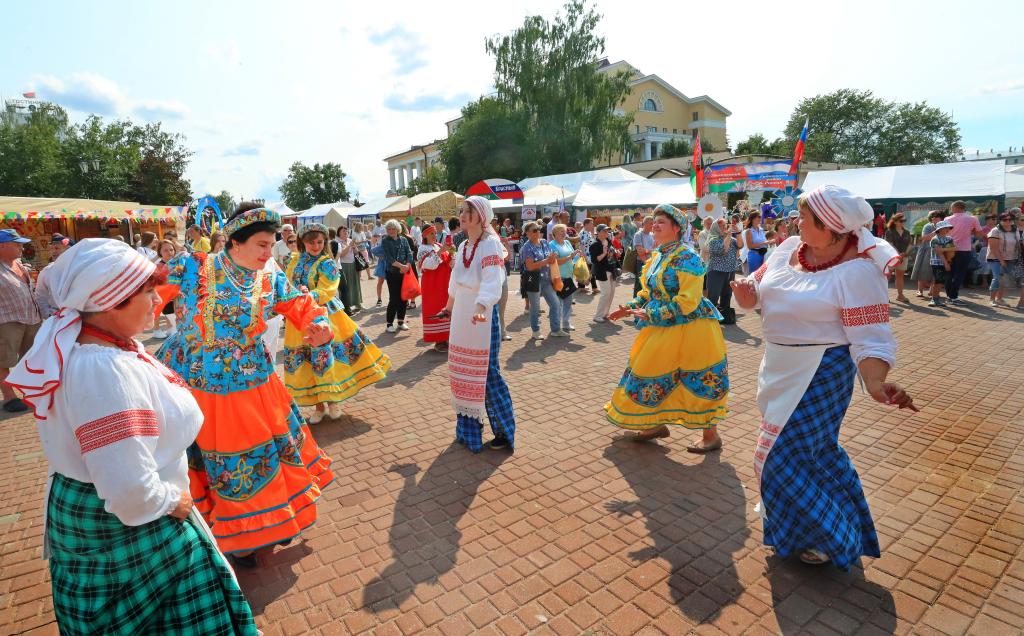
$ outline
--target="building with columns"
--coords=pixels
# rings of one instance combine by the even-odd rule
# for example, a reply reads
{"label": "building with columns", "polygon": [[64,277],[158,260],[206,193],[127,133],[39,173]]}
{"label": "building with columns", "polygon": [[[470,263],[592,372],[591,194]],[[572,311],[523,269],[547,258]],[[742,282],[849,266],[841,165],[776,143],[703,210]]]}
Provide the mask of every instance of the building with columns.
{"label": "building with columns", "polygon": [[[597,72],[604,73],[626,72],[630,78],[630,92],[615,111],[620,114],[632,113],[634,119],[630,130],[631,146],[607,160],[600,160],[594,168],[619,165],[629,168],[629,164],[660,159],[662,146],[671,139],[683,139],[691,143],[699,132],[703,142],[710,145],[717,151],[724,151],[728,147],[726,121],[731,112],[707,95],[688,97],[657,75],[646,75],[625,61],[610,63],[605,58],[597,62]],[[417,146],[385,158],[389,172],[390,188],[395,191],[403,190],[410,181],[439,160],[438,145],[441,139],[428,144]],[[445,123],[449,136],[462,120],[457,118]]]}

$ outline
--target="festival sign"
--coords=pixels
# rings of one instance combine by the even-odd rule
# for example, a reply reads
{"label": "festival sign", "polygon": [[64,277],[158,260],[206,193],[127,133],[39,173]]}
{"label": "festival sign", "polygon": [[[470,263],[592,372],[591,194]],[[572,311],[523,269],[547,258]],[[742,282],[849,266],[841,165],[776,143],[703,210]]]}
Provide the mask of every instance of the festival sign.
{"label": "festival sign", "polygon": [[0,211],[0,219],[7,221],[48,220],[67,219],[79,220],[120,221],[129,220],[140,221],[171,221],[181,217],[187,209],[181,205],[176,207],[144,208],[129,210],[88,210],[63,208],[35,211]]}
{"label": "festival sign", "polygon": [[472,185],[466,192],[466,196],[480,196],[492,200],[511,200],[515,202],[521,202],[525,195],[516,183],[505,179],[486,179],[478,182]]}
{"label": "festival sign", "polygon": [[744,192],[750,190],[766,190],[770,191],[783,190],[787,187],[795,188],[797,184],[797,175],[789,173],[792,161],[781,161],[763,162],[743,164],[715,164],[705,168],[705,189],[709,192]]}

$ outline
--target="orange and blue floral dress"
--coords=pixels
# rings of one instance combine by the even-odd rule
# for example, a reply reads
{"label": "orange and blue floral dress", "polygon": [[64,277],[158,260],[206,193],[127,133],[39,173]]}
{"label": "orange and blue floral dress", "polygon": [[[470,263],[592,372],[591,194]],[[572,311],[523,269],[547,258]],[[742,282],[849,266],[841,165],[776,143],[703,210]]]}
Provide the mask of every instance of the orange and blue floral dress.
{"label": "orange and blue floral dress", "polygon": [[195,443],[188,450],[190,493],[224,553],[242,553],[291,540],[315,522],[321,489],[333,480],[330,458],[318,447],[298,409],[276,372],[261,337],[268,319],[283,314],[289,323],[303,329],[313,322],[327,324],[326,313],[311,296],[298,292],[283,273],[248,270],[234,263],[226,252],[212,254],[198,253],[180,255],[171,261],[169,283],[157,289],[165,303],[177,297],[185,311],[176,331],[162,346],[156,356],[185,380],[204,414],[204,422]]}
{"label": "orange and blue floral dress", "polygon": [[638,320],[636,326],[641,330],[631,348],[629,363],[611,399],[604,407],[608,419],[617,426],[632,430],[650,429],[664,424],[696,429],[714,428],[726,416],[729,385],[725,344],[719,322],[721,315],[711,302],[703,296],[702,285],[706,267],[697,254],[683,243],[674,242],[656,248],[641,273],[642,291],[626,306],[646,309],[648,320]]}
{"label": "orange and blue floral dress", "polygon": [[341,402],[355,396],[361,389],[385,378],[391,364],[390,360],[355,323],[344,311],[344,307],[337,297],[341,274],[337,263],[327,255],[311,256],[306,252],[291,255],[286,271],[288,279],[295,287],[305,287],[318,304],[325,308],[333,334],[333,340],[319,347],[313,347],[303,341],[303,333],[292,324],[286,324],[284,349],[285,385],[299,406],[311,406],[322,403]]}

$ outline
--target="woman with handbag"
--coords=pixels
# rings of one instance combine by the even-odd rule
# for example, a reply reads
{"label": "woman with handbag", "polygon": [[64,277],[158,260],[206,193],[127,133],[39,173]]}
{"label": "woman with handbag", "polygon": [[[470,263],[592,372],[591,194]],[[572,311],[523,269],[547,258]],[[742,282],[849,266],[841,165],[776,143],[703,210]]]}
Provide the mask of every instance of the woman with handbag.
{"label": "woman with handbag", "polygon": [[549,244],[541,239],[541,225],[535,221],[525,225],[525,233],[527,240],[519,250],[523,261],[523,278],[522,283],[528,299],[533,340],[543,340],[544,336],[540,330],[540,300],[542,296],[548,306],[548,316],[552,337],[560,333],[560,303],[551,283],[550,266],[556,262],[556,256],[552,251]]}
{"label": "woman with handbag", "polygon": [[[409,328],[405,321],[407,303],[402,297],[402,290],[405,273],[412,270],[413,254],[408,243],[402,235],[402,227],[399,221],[392,219],[385,224],[386,235],[380,241],[382,255],[381,260],[383,264],[381,269],[388,287],[389,299],[386,311],[387,333],[394,333],[398,330],[407,331]],[[397,317],[398,323],[397,329],[394,323]]]}
{"label": "woman with handbag", "polygon": [[[1021,264],[1023,237],[1014,226],[1014,220],[1010,214],[1004,212],[999,217],[999,224],[988,233],[988,253],[987,262],[992,272],[992,281],[990,285],[991,306],[995,307],[1001,305],[1006,306],[1004,295],[1008,288],[1019,287],[1024,276],[1024,268]],[[1016,307],[1024,306],[1024,294]]]}
{"label": "woman with handbag", "polygon": [[761,221],[761,216],[759,212],[752,212],[744,222],[743,242],[747,249],[746,260],[750,274],[757,271],[763,263],[769,246]]}
{"label": "woman with handbag", "polygon": [[742,236],[734,236],[728,232],[728,227],[724,218],[720,218],[711,225],[707,244],[709,256],[706,262],[708,269],[706,276],[707,297],[719,310],[723,317],[720,324],[731,325],[736,324],[736,311],[731,306],[732,292],[730,284],[734,279],[741,266],[738,255],[739,249],[743,247]]}
{"label": "woman with handbag", "polygon": [[313,223],[300,229],[300,253],[290,259],[286,271],[288,279],[297,289],[314,297],[317,303],[326,310],[333,336],[332,341],[315,348],[304,340],[302,332],[294,325],[286,322],[284,348],[285,384],[297,405],[315,408],[306,417],[311,425],[322,421],[325,414],[333,420],[341,416],[341,402],[353,397],[363,388],[384,378],[390,367],[390,361],[357,326],[345,312],[336,298],[341,274],[326,245],[328,233],[324,225]]}
{"label": "woman with handbag", "polygon": [[905,227],[905,216],[901,213],[895,213],[887,224],[884,239],[895,248],[902,260],[893,268],[898,301],[906,303],[910,301],[904,296],[904,279],[907,268],[908,255],[912,240],[911,234]]}
{"label": "woman with handbag", "polygon": [[942,212],[935,210],[928,213],[928,221],[923,225],[911,275],[911,280],[915,282],[917,286],[916,297],[923,298],[931,286],[933,281],[933,272],[931,266],[931,251],[930,242],[936,235],[935,227],[942,218]]}
{"label": "woman with handbag", "polygon": [[360,269],[357,263],[361,258],[358,253],[359,248],[353,239],[349,238],[349,232],[347,227],[343,226],[338,229],[337,239],[337,256],[336,260],[344,280],[341,297],[347,311],[353,314],[361,309],[362,299],[359,273]]}
{"label": "woman with handbag", "polygon": [[613,303],[616,284],[615,270],[618,253],[609,239],[609,227],[604,224],[599,224],[596,228],[596,239],[589,247],[589,254],[593,269],[593,277],[596,281],[601,294],[595,313],[594,321],[600,323],[606,321]]}
{"label": "woman with handbag", "polygon": [[575,327],[570,322],[571,316],[573,295],[577,289],[573,275],[573,260],[581,256],[579,250],[575,249],[567,237],[567,226],[560,223],[553,226],[552,231],[552,239],[549,243],[551,250],[555,254],[559,274],[563,282],[563,288],[556,292],[560,302],[560,331],[553,332],[553,336],[568,337],[570,331],[574,331]]}

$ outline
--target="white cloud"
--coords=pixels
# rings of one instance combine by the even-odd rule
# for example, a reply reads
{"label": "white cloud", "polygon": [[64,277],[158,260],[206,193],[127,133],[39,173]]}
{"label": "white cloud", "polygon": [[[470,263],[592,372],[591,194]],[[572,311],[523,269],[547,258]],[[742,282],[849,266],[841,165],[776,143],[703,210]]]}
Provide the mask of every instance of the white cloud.
{"label": "white cloud", "polygon": [[133,105],[133,112],[144,119],[152,121],[161,120],[177,120],[185,118],[191,111],[189,107],[179,101],[173,100],[164,101],[154,100],[140,100]]}
{"label": "white cloud", "polygon": [[981,87],[980,92],[984,94],[994,94],[1007,93],[1024,90],[1024,79],[1020,80],[1012,80],[991,84]]}
{"label": "white cloud", "polygon": [[130,102],[118,85],[113,81],[96,73],[80,72],[71,75],[63,80],[51,75],[38,76],[35,81],[37,94],[40,98],[56,102],[68,108],[84,113],[93,113],[106,116],[114,116],[126,114],[130,111]]}

